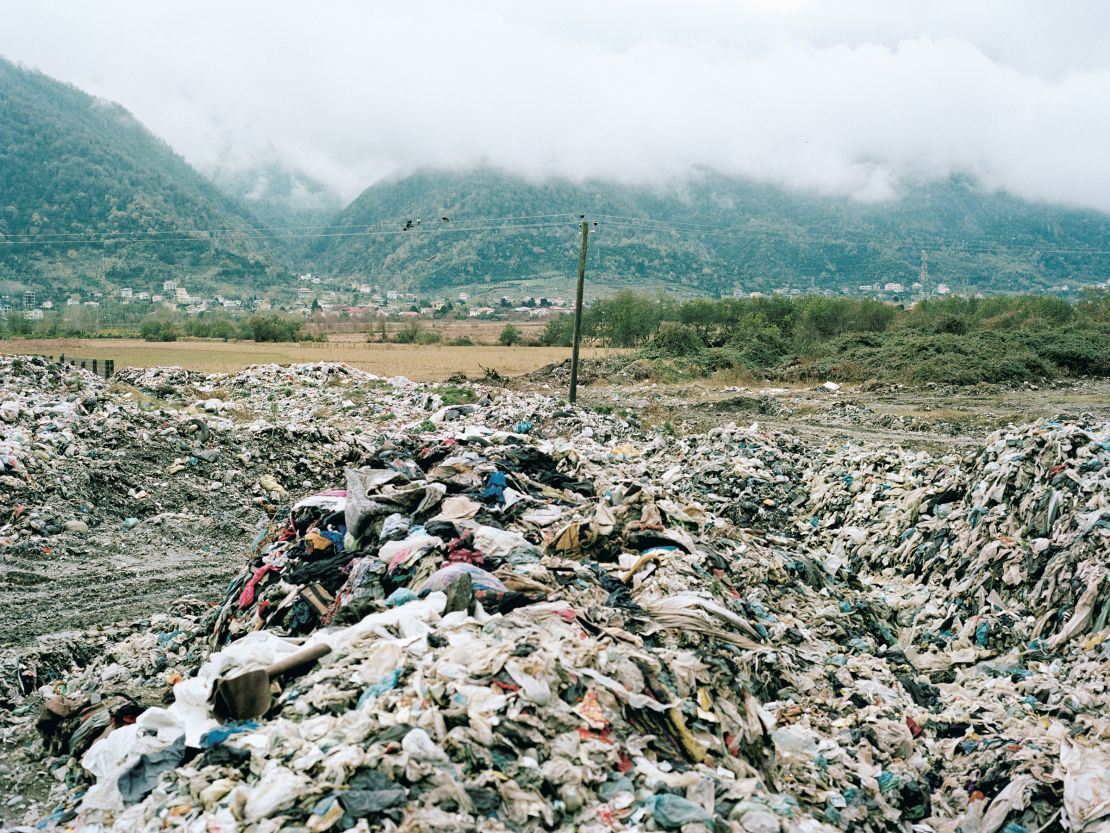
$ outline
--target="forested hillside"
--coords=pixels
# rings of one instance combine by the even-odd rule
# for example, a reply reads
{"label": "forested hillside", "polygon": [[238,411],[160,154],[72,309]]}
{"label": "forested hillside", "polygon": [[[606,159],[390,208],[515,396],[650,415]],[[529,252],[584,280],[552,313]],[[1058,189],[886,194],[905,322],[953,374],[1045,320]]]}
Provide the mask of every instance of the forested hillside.
{"label": "forested hillside", "polygon": [[264,241],[256,239],[255,222],[237,203],[219,191],[121,107],[0,59],[0,281],[9,292],[28,287],[46,291],[111,284],[154,289],[166,278],[188,277],[197,285],[266,285],[279,273],[265,256]]}
{"label": "forested hillside", "polygon": [[[792,191],[706,173],[680,185],[658,189],[603,182],[530,181],[489,170],[464,173],[428,172],[371,186],[335,218],[330,234],[309,245],[308,257],[321,272],[356,274],[381,282],[425,290],[560,277],[573,273],[577,258],[576,223],[579,211],[599,222],[592,239],[589,269],[593,285],[684,288],[703,293],[762,290],[778,287],[836,288],[894,281],[909,284],[918,278],[922,249],[927,252],[931,280],[987,292],[1045,288],[1063,283],[1105,281],[1110,271],[1110,215],[1025,202],[960,179],[911,187],[899,200],[869,203]],[[403,234],[397,233],[410,218],[421,223]]]}
{"label": "forested hillside", "polygon": [[1110,278],[1110,215],[1031,203],[960,178],[906,187],[899,199],[869,204],[703,173],[669,187],[640,187],[608,182],[533,181],[488,169],[463,172],[427,171],[376,183],[337,214],[338,198],[321,184],[272,160],[245,171],[220,173],[218,189],[120,107],[0,59],[0,291],[15,294],[28,287],[44,293],[123,286],[156,290],[166,278],[184,279],[193,290],[252,295],[282,284],[291,293],[290,273],[312,269],[336,285],[355,280],[428,294],[460,289],[564,295],[577,264],[579,214],[592,221],[588,284],[594,295],[622,287],[706,295],[779,289],[837,289],[917,280],[924,250],[932,287],[945,282],[954,290],[1001,292],[1101,283]]}

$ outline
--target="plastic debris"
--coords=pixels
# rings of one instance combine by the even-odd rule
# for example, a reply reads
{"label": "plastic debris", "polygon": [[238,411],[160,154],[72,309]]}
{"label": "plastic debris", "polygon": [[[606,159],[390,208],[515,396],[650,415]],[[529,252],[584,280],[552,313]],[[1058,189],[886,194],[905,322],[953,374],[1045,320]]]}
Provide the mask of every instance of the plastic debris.
{"label": "plastic debris", "polygon": [[[22,693],[40,705],[36,719],[61,778],[46,826],[113,830],[551,830],[819,831],[894,830],[981,833],[1104,829],[1108,812],[1110,563],[1110,427],[1087,418],[1001,430],[971,454],[937,456],[880,448],[810,446],[792,437],[733,424],[679,438],[642,430],[614,417],[564,408],[534,394],[478,392],[468,409],[447,410],[430,390],[398,381],[382,399],[396,423],[349,446],[345,473],[306,489],[286,474],[262,498],[283,503],[214,606],[161,615],[55,680]],[[308,649],[317,663],[279,678],[267,673],[269,706],[250,722],[222,717],[211,697],[221,682],[268,668]]]}

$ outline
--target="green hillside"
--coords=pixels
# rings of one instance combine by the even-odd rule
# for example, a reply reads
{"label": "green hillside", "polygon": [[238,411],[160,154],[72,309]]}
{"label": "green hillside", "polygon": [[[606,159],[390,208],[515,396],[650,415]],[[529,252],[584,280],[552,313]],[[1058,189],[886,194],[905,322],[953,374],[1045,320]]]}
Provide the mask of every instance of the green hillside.
{"label": "green hillside", "polygon": [[[604,182],[529,181],[488,170],[467,173],[425,172],[372,186],[336,217],[328,235],[313,242],[306,252],[312,266],[326,274],[360,276],[381,284],[435,292],[449,287],[564,286],[577,265],[577,212],[597,220],[588,268],[593,286],[661,287],[709,294],[777,288],[838,288],[893,281],[909,285],[918,278],[922,248],[928,253],[930,282],[985,291],[1006,291],[1105,281],[1110,274],[1110,256],[1050,250],[1110,250],[1110,215],[1025,202],[1002,193],[984,191],[963,178],[910,188],[898,201],[871,204],[792,191],[706,173],[679,187],[653,190]],[[531,217],[528,228],[508,228],[510,221],[481,222],[478,218]],[[407,219],[422,220],[414,229],[399,233]]]}
{"label": "green hillside", "polygon": [[252,228],[257,224],[241,206],[218,190],[121,107],[0,59],[0,285],[7,293],[29,288],[50,292],[124,285],[140,289],[157,289],[166,278],[186,279],[197,288],[266,286],[282,273],[273,268]]}
{"label": "green hillside", "polygon": [[246,172],[220,174],[217,188],[120,107],[0,59],[0,293],[17,294],[28,288],[50,294],[125,286],[156,291],[165,279],[178,279],[194,291],[251,294],[280,286],[291,296],[290,272],[312,269],[339,285],[355,280],[431,294],[455,290],[566,295],[577,266],[579,213],[594,221],[588,267],[592,295],[623,287],[691,294],[725,294],[781,288],[838,289],[917,280],[923,249],[928,256],[930,283],[990,293],[1103,283],[1110,275],[1110,215],[1024,201],[959,178],[907,188],[899,200],[868,204],[704,173],[668,188],[637,187],[608,182],[532,181],[487,169],[465,172],[426,171],[373,185],[342,211],[327,188],[271,159]]}

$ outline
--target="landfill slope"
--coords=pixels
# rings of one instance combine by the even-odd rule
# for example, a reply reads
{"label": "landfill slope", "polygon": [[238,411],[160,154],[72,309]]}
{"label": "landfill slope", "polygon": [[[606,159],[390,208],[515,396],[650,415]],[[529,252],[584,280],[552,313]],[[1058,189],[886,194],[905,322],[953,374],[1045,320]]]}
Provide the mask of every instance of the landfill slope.
{"label": "landfill slope", "polygon": [[0,507],[0,580],[5,590],[0,610],[0,644],[25,644],[43,634],[74,631],[164,609],[183,596],[205,599],[220,591],[242,557],[243,547],[271,521],[266,509],[289,488],[303,490],[333,482],[364,449],[358,443],[370,434],[335,428],[349,394],[369,401],[372,388],[357,392],[330,383],[353,372],[340,365],[301,366],[296,371],[272,367],[228,377],[179,370],[123,370],[110,383],[90,373],[47,363],[42,357],[0,358]]}
{"label": "landfill slope", "polygon": [[[679,436],[642,429],[630,420],[570,408],[540,394],[474,386],[425,386],[323,365],[203,378],[150,369],[125,380],[144,396],[164,397],[186,386],[215,395],[164,412],[168,436],[191,445],[169,463],[163,480],[196,479],[195,452],[226,441],[274,455],[227,494],[258,516],[221,591],[149,617],[133,630],[113,630],[65,669],[47,652],[24,651],[14,687],[5,675],[3,728],[45,778],[22,769],[12,781],[43,799],[13,804],[11,823],[100,830],[427,830],[944,831],[1105,830],[1110,825],[1109,618],[1110,424],[1083,417],[1008,427],[960,454],[817,443],[734,423]],[[331,468],[322,465],[296,442],[305,431],[336,454]],[[36,543],[48,536],[21,518],[10,520],[4,534]],[[282,407],[304,418],[295,430],[277,428]],[[203,410],[209,432],[202,442],[187,426]]]}

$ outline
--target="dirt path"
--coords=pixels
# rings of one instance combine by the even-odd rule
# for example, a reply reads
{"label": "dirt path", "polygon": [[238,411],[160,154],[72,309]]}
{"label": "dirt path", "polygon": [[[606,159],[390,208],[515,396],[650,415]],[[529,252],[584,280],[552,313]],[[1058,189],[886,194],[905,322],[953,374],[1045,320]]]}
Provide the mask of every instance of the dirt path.
{"label": "dirt path", "polygon": [[0,616],[0,645],[28,644],[43,636],[86,629],[161,612],[185,598],[213,601],[221,598],[230,577],[241,568],[254,529],[245,521],[185,514],[167,517],[160,525],[146,524],[126,533],[116,530],[93,534],[78,542],[60,542],[47,555],[36,545],[12,546],[5,552],[1,576],[6,585],[4,610]]}

